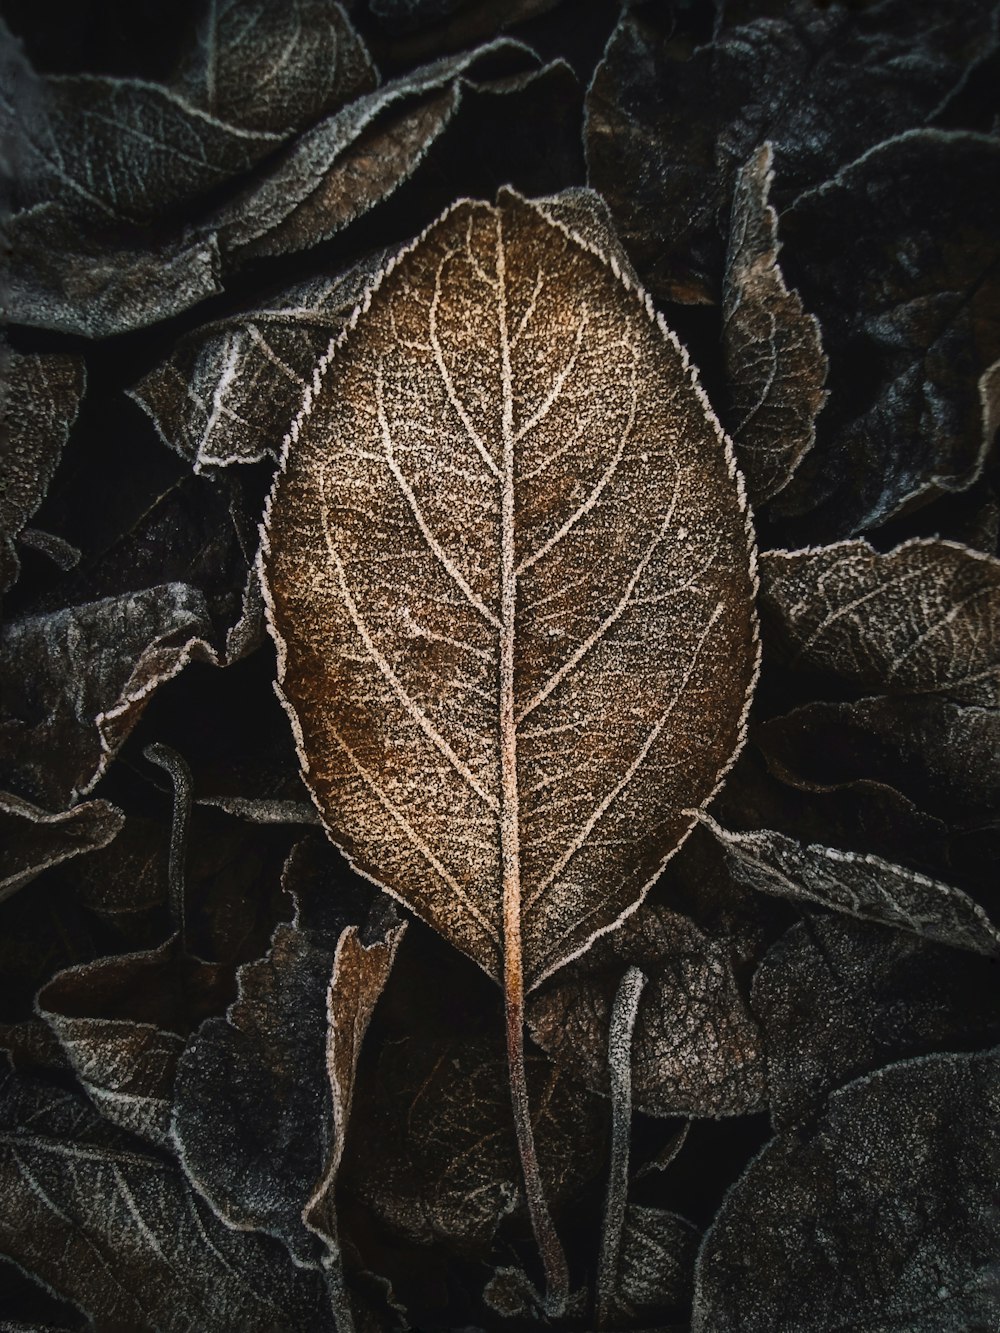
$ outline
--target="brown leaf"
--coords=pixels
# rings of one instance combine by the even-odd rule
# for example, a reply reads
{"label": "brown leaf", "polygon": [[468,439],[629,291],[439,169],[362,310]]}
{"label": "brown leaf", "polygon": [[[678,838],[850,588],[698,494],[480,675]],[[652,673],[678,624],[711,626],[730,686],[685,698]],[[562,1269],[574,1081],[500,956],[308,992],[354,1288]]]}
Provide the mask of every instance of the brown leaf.
{"label": "brown leaf", "polygon": [[815,844],[806,845],[766,828],[747,833],[729,832],[704,813],[700,817],[726,852],[732,873],[747,886],[768,894],[816,904],[868,920],[898,927],[937,942],[992,955],[1000,954],[1000,932],[980,905],[957,888],[878,857]]}
{"label": "brown leaf", "polygon": [[680,347],[646,301],[577,238],[507,191],[496,206],[465,201],[455,206],[392,265],[364,303],[355,327],[320,370],[318,386],[292,433],[269,508],[264,573],[284,697],[297,731],[304,772],[331,834],[362,870],[390,888],[495,978],[501,974],[503,916],[512,957],[522,929],[525,985],[530,988],[631,911],[693,824],[692,809],[709,801],[741,743],[747,700],[755,678],[754,557],[742,492],[728,444]]}
{"label": "brown leaf", "polygon": [[774,646],[794,665],[838,674],[866,688],[905,693],[938,693],[965,703],[996,707],[1000,704],[1000,560],[948,541],[914,539],[882,555],[861,539],[798,551],[770,551],[761,556],[761,607],[765,622],[774,629]]}
{"label": "brown leaf", "polygon": [[18,575],[20,565],[13,543],[39,507],[46,494],[79,407],[86,381],[83,357],[63,354],[19,355],[0,342],[0,434],[5,442],[0,460],[0,593],[11,587]]}
{"label": "brown leaf", "polygon": [[817,320],[805,312],[799,294],[788,291],[778,262],[777,215],[768,201],[773,175],[771,145],[766,143],[743,167],[735,182],[728,253],[723,288],[723,342],[729,391],[729,427],[751,502],[756,506],[783,489],[815,439],[815,419],[825,400],[826,365]]}
{"label": "brown leaf", "polygon": [[649,978],[639,1002],[632,1047],[632,1097],[636,1109],[652,1115],[728,1116],[754,1113],[764,1105],[764,1056],[761,1038],[733,971],[733,949],[727,941],[708,938],[691,920],[659,906],[644,908],[536,993],[528,1003],[527,1018],[532,1037],[569,1073],[600,1092],[608,1089],[608,1033],[614,993],[626,965],[638,965]]}
{"label": "brown leaf", "polygon": [[10,793],[0,791],[0,849],[0,901],[27,884],[45,869],[75,856],[107,846],[121,830],[125,822],[122,812],[105,800],[84,802],[63,813],[52,814]]}

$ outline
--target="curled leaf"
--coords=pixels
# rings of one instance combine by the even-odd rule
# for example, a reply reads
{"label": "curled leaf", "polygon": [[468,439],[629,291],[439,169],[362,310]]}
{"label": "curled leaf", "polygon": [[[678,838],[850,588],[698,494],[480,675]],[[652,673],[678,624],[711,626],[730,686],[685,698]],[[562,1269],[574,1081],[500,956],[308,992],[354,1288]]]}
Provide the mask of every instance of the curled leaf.
{"label": "curled leaf", "polygon": [[70,858],[105,847],[114,840],[124,825],[124,816],[114,805],[102,800],[84,802],[63,813],[52,814],[8,792],[0,792],[0,829],[4,830],[0,843],[0,901],[27,884],[44,870]]}
{"label": "curled leaf", "polygon": [[709,800],[741,742],[747,699],[755,679],[754,560],[740,484],[724,437],[676,341],[600,258],[525,200],[507,192],[496,206],[465,202],[453,208],[389,269],[328,364],[288,444],[267,517],[264,574],[284,698],[295,721],[305,776],[332,835],[363,870],[391,889],[496,978],[502,971],[501,933],[520,922],[526,987],[533,986],[630,911],[692,826],[691,808]]}
{"label": "curled leaf", "polygon": [[956,543],[915,538],[882,555],[862,539],[798,551],[771,551],[761,557],[761,612],[773,628],[775,646],[794,665],[838,674],[865,688],[907,693],[945,695],[961,702],[996,707],[1000,702],[1000,561]]}

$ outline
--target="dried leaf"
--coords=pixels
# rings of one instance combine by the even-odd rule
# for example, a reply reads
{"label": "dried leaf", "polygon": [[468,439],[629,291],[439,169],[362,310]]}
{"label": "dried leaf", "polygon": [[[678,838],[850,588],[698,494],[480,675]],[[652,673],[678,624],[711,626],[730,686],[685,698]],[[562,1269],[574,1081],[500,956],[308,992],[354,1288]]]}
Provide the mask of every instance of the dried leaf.
{"label": "dried leaf", "polygon": [[203,596],[184,584],[166,584],[159,587],[7,623],[0,631],[0,677],[4,682],[4,701],[0,719],[3,780],[30,798],[63,809],[94,788],[155,689],[181,671],[193,657],[215,658],[204,636],[210,629]]}
{"label": "dried leaf", "polygon": [[816,318],[805,313],[799,295],[788,291],[778,262],[777,215],[768,201],[773,177],[773,150],[768,143],[750,158],[736,178],[723,292],[723,343],[729,389],[728,424],[752,505],[759,505],[782,490],[815,440],[815,419],[825,400],[826,364]]}
{"label": "dried leaf", "polygon": [[608,1089],[607,1043],[612,1003],[618,982],[627,964],[640,967],[649,979],[639,1004],[632,1046],[632,1098],[637,1109],[651,1115],[721,1116],[750,1114],[762,1108],[765,1096],[763,1043],[733,970],[733,943],[708,937],[689,919],[659,906],[644,908],[577,962],[571,964],[530,1000],[527,1011],[529,1029],[540,1046],[574,1077],[602,1093]]}
{"label": "dried leaf", "polygon": [[161,1153],[148,1153],[132,1138],[97,1115],[82,1097],[13,1074],[0,1074],[0,1242],[17,1263],[86,1313],[97,1327],[178,1330],[193,1328],[239,1329],[254,1333],[289,1327],[331,1329],[321,1278],[295,1267],[288,1256],[271,1238],[233,1231],[222,1224],[187,1185],[175,1163]]}
{"label": "dried leaf", "polygon": [[175,91],[213,116],[244,129],[285,133],[303,126],[374,87],[378,78],[367,51],[340,4],[332,0],[223,0],[206,7],[194,48],[186,54],[175,80]]}
{"label": "dried leaf", "polygon": [[769,551],[761,557],[761,604],[766,623],[773,628],[775,648],[781,648],[792,665],[834,673],[868,689],[908,693],[945,695],[961,702],[996,707],[1000,702],[1000,561],[950,541],[914,539],[883,555],[862,540],[797,551]]}
{"label": "dried leaf", "polygon": [[230,969],[185,955],[176,936],[154,950],[105,958],[60,972],[38,992],[37,1009],[58,1038],[83,1087],[103,1117],[160,1147],[169,1149],[173,1088],[177,1064],[188,1033],[207,1015],[223,1009],[232,992]]}
{"label": "dried leaf", "polygon": [[1000,714],[995,710],[959,704],[938,696],[908,697],[878,696],[849,703],[811,703],[759,726],[755,738],[770,767],[781,779],[808,788],[819,789],[863,779],[896,783],[902,792],[923,809],[946,819],[965,822],[995,816],[1000,810]]}
{"label": "dried leaf", "polygon": [[651,1310],[675,1307],[686,1312],[690,1308],[694,1267],[699,1237],[697,1228],[685,1219],[669,1211],[644,1205],[631,1204],[627,1211],[618,1275],[619,1299],[639,1315],[648,1314]]}
{"label": "dried leaf", "polygon": [[[178,1068],[174,1133],[188,1176],[229,1226],[265,1231],[283,1240],[299,1262],[319,1264],[325,1248],[303,1216],[320,1181],[332,1183],[350,1106],[352,1069],[350,1053],[344,1066],[344,1041],[359,1040],[392,960],[401,928],[389,929],[384,943],[346,943],[335,919],[343,923],[356,904],[335,904],[329,928],[306,924],[301,900],[293,923],[278,924],[267,956],[238,970],[239,995],[226,1016],[209,1018],[188,1041]],[[301,892],[303,879],[310,871],[306,846],[291,856],[282,879],[287,889]],[[332,1104],[327,1044],[337,1063],[337,1098]],[[331,1240],[336,1240],[335,1222],[331,1219]],[[335,1163],[328,1179],[325,1167]]]}
{"label": "dried leaf", "polygon": [[[607,198],[624,243],[655,294],[679,301],[713,301],[721,285],[723,248],[717,222],[728,214],[734,174],[765,139],[773,143],[781,206],[805,188],[828,180],[840,167],[888,137],[929,121],[965,83],[971,59],[987,59],[997,41],[990,0],[949,7],[896,0],[879,0],[862,8],[800,4],[762,15],[723,11],[715,41],[709,42],[677,21],[682,11],[632,3],[626,7],[589,88],[585,131],[589,182]],[[833,259],[840,266],[847,237],[840,221]],[[895,215],[891,206],[883,212],[890,224]]]}
{"label": "dried leaf", "polygon": [[1000,1217],[994,1194],[1000,1163],[998,1055],[937,1055],[902,1063],[851,1084],[833,1095],[815,1132],[789,1130],[770,1143],[731,1190],[704,1241],[698,1261],[693,1333],[769,1333],[778,1328],[827,1333],[831,1327],[919,1333],[961,1333],[996,1322]]}
{"label": "dried leaf", "polygon": [[165,443],[193,465],[194,471],[277,457],[281,439],[302,406],[315,363],[344,328],[368,282],[385,264],[389,253],[382,251],[334,278],[313,278],[275,297],[266,306],[216,322],[185,336],[165,362],[148,372],[128,393],[147,412]]}
{"label": "dried leaf", "polygon": [[290,440],[269,509],[264,574],[284,696],[297,728],[304,771],[331,834],[363,871],[386,885],[497,978],[505,897],[509,932],[521,916],[525,984],[529,989],[630,911],[692,826],[690,809],[709,800],[740,744],[747,698],[754,682],[753,557],[742,496],[728,446],[675,339],[601,259],[519,197],[505,192],[498,207],[464,201],[451,210],[389,270],[322,376]]}
{"label": "dried leaf", "polygon": [[806,540],[827,540],[863,532],[913,504],[968,487],[979,474],[1000,420],[1000,286],[996,275],[1000,253],[1000,208],[989,185],[1000,168],[1000,143],[990,135],[932,130],[907,133],[876,147],[824,185],[797,199],[787,224],[787,252],[800,259],[800,290],[821,321],[830,365],[831,404],[820,420],[817,446],[776,508],[785,514],[806,515],[791,529]]}
{"label": "dried leaf", "polygon": [[44,499],[79,407],[86,383],[83,357],[61,354],[19,355],[0,342],[0,433],[5,441],[0,462],[0,592],[6,591],[17,579],[20,564],[13,544]]}
{"label": "dried leaf", "polygon": [[769,950],[754,979],[752,1004],[765,1036],[772,1121],[778,1131],[819,1111],[829,1092],[850,1080],[902,1058],[973,1045],[991,1045],[1000,1041],[1000,1000],[994,978],[995,962],[965,957],[957,968],[952,951],[899,931],[838,917],[819,916],[794,926]]}
{"label": "dried leaf", "polygon": [[0,841],[0,901],[30,882],[44,870],[68,859],[107,846],[120,832],[125,822],[122,812],[109,802],[101,800],[85,802],[63,813],[52,814],[8,792],[0,792],[0,827],[3,831]]}
{"label": "dried leaf", "polygon": [[459,108],[461,78],[469,76],[476,65],[501,59],[526,61],[534,58],[531,49],[514,40],[501,38],[461,55],[443,58],[397,79],[356,100],[300,137],[272,168],[206,221],[205,228],[217,237],[228,267],[243,263],[250,258],[294,252],[329,239],[407,180]]}
{"label": "dried leaf", "polygon": [[732,873],[746,885],[763,893],[813,903],[867,920],[891,925],[936,942],[992,955],[1000,952],[1000,932],[980,905],[957,888],[874,856],[817,845],[805,845],[772,830],[762,829],[749,833],[730,833],[705,814],[700,817],[726,852]]}

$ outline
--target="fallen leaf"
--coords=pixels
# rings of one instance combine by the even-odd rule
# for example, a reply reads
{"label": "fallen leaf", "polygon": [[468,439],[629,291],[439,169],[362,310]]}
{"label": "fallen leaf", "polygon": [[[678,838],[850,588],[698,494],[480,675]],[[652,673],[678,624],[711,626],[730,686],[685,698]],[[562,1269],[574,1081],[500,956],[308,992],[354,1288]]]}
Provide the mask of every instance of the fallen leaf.
{"label": "fallen leaf", "polygon": [[996,707],[1000,702],[1000,561],[949,541],[914,539],[883,555],[861,539],[797,551],[772,551],[761,554],[761,611],[775,652],[792,665],[837,674],[867,689],[919,694],[941,694],[963,703]]}
{"label": "fallen leaf", "polygon": [[204,636],[211,631],[203,596],[184,584],[168,584],[139,592],[10,622],[0,630],[0,677],[4,682],[4,702],[0,720],[3,780],[26,797],[63,809],[94,788],[155,690],[179,672],[194,656],[213,661],[214,655]]}
{"label": "fallen leaf", "polygon": [[764,893],[815,904],[869,920],[891,925],[937,942],[995,956],[1000,950],[1000,932],[982,907],[961,890],[879,857],[814,844],[805,845],[772,830],[762,829],[747,833],[729,832],[704,813],[700,818],[726,852],[732,873],[746,885]]}
{"label": "fallen leaf", "polygon": [[776,509],[799,519],[789,527],[798,540],[828,540],[860,533],[919,503],[968,487],[979,475],[1000,421],[1000,288],[996,274],[1000,250],[1000,210],[988,185],[1000,167],[1000,146],[991,135],[927,129],[904,134],[869,151],[829,182],[798,198],[786,221],[786,254],[795,256],[799,290],[822,324],[830,368],[830,408],[820,417],[817,445]]}
{"label": "fallen leaf", "polygon": [[648,1319],[641,1318],[653,1311],[673,1308],[686,1314],[690,1307],[699,1234],[694,1225],[674,1212],[646,1205],[630,1204],[627,1210],[618,1273],[618,1298],[640,1318],[642,1327],[648,1326]]}
{"label": "fallen leaf", "polygon": [[0,1071],[0,1235],[4,1248],[18,1264],[87,1314],[101,1328],[237,1328],[259,1333],[288,1326],[322,1330],[331,1328],[322,1281],[316,1274],[299,1269],[272,1238],[227,1229],[187,1185],[177,1165],[162,1153],[146,1151],[136,1139],[99,1117],[80,1095]]}
{"label": "fallen leaf", "polygon": [[728,425],[752,505],[759,505],[782,490],[815,440],[815,420],[825,400],[826,365],[817,320],[805,312],[799,295],[788,290],[778,263],[777,215],[768,201],[773,178],[773,149],[767,143],[751,157],[736,176],[723,293],[723,344],[729,390]]}
{"label": "fallen leaf", "polygon": [[689,919],[660,906],[646,906],[539,990],[527,1004],[527,1021],[534,1040],[567,1072],[593,1089],[608,1092],[608,1033],[613,998],[621,975],[628,965],[640,967],[649,980],[641,996],[632,1044],[632,1097],[636,1109],[655,1116],[726,1116],[756,1113],[765,1103],[765,1072],[763,1042],[733,970],[733,943],[708,937]]}
{"label": "fallen leaf", "polygon": [[839,917],[819,915],[793,926],[768,952],[753,980],[752,1007],[764,1033],[767,1053],[768,1089],[773,1124],[777,1131],[818,1113],[832,1089],[899,1059],[972,1045],[985,1046],[1000,1042],[1000,1003],[994,978],[996,962],[965,957],[958,968],[951,950],[897,930]]}
{"label": "fallen leaf", "polygon": [[14,544],[43,501],[78,410],[86,382],[83,357],[61,354],[21,355],[0,342],[0,426],[5,442],[0,468],[0,592],[6,591],[18,578],[19,562]]}
{"label": "fallen leaf", "polygon": [[968,822],[994,817],[1000,810],[1000,713],[992,709],[955,703],[947,698],[932,696],[880,696],[847,703],[810,703],[760,725],[754,737],[772,771],[783,780],[809,788],[822,788],[862,779],[891,782],[923,809],[948,820]]}
{"label": "fallen leaf", "polygon": [[815,1131],[788,1130],[769,1143],[729,1193],[702,1246],[697,1266],[693,1333],[770,1333],[777,1328],[826,1333],[831,1327],[939,1333],[990,1327],[997,1311],[1000,1217],[994,1189],[1000,1166],[998,1057],[995,1052],[981,1055],[935,1055],[902,1063],[857,1081],[833,1094]]}
{"label": "fallen leaf", "polygon": [[164,442],[191,463],[195,472],[279,456],[281,439],[300,410],[316,362],[346,325],[370,280],[387,263],[389,253],[382,251],[333,278],[315,277],[275,297],[267,305],[210,324],[185,336],[165,361],[144,376],[128,393],[150,417]]}
{"label": "fallen leaf", "polygon": [[[892,135],[928,123],[964,85],[972,61],[987,59],[997,42],[990,0],[947,9],[883,0],[862,8],[802,4],[769,12],[720,10],[713,41],[698,22],[699,14],[635,4],[626,5],[588,92],[585,132],[589,182],[607,198],[623,240],[656,295],[679,301],[713,301],[721,286],[724,247],[718,223],[728,215],[735,172],[766,139],[772,142],[782,207],[804,189],[828,180],[840,167]],[[847,236],[838,230],[834,261],[841,265]],[[891,226],[896,213],[889,207],[883,215]]]}
{"label": "fallen leaf", "polygon": [[332,0],[223,0],[206,8],[193,47],[186,54],[173,80],[173,90],[215,117],[244,129],[282,133],[294,131],[376,86],[377,75],[364,44],[340,4]]}
{"label": "fallen leaf", "polygon": [[122,812],[109,802],[101,800],[84,802],[65,812],[52,814],[8,792],[0,792],[0,827],[3,831],[0,854],[0,901],[30,882],[46,869],[73,857],[105,847],[116,838],[125,822]]}
{"label": "fallen leaf", "polygon": [[[688,810],[710,798],[738,748],[755,669],[752,546],[731,455],[677,343],[600,259],[517,196],[505,194],[498,205],[460,203],[392,266],[328,366],[290,438],[269,510],[263,566],[284,699],[297,727],[304,773],[335,842],[496,978],[502,974],[501,928],[521,921],[525,984],[529,989],[630,911],[694,822]],[[614,401],[600,395],[601,384],[616,386]],[[568,736],[579,759],[565,761]]]}

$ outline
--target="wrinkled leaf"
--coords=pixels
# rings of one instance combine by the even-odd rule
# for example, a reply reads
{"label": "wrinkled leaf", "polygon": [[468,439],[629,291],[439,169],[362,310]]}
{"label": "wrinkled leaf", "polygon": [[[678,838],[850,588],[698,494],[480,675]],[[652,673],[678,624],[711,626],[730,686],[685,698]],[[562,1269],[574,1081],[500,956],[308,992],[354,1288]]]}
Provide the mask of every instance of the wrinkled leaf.
{"label": "wrinkled leaf", "polygon": [[97,800],[83,803],[63,813],[52,814],[8,792],[0,792],[0,901],[29,883],[44,870],[68,859],[106,846],[114,840],[124,825],[124,815],[108,801]]}
{"label": "wrinkled leaf", "polygon": [[850,1080],[897,1059],[970,1045],[987,1045],[1000,1041],[1000,1000],[995,981],[995,962],[966,958],[958,968],[952,951],[902,932],[842,918],[817,916],[807,923],[797,923],[769,951],[754,979],[752,1005],[765,1034],[771,1119],[778,1130],[818,1112],[829,1093]]}
{"label": "wrinkled leaf", "polygon": [[93,789],[138,718],[153,691],[184,668],[193,656],[213,661],[214,655],[205,638],[210,629],[203,596],[184,584],[166,584],[139,592],[7,623],[0,631],[0,677],[5,685],[0,724],[0,761],[5,781],[28,797],[62,809]]}
{"label": "wrinkled leaf", "polygon": [[763,553],[760,566],[762,616],[774,632],[773,645],[794,666],[834,673],[866,688],[908,693],[945,695],[961,702],[996,707],[1000,702],[1000,561],[949,541],[914,539],[883,555],[864,541],[848,541],[825,547]]}
{"label": "wrinkled leaf", "polygon": [[996,1322],[1000,1214],[994,1186],[1000,1171],[1000,1060],[990,1055],[940,1055],[909,1061],[860,1080],[835,1093],[814,1132],[789,1130],[768,1144],[731,1191],[702,1245],[697,1271],[693,1333],[769,1333],[782,1327],[802,1333],[828,1333],[831,1327],[864,1329],[876,1333],[964,1333]]}
{"label": "wrinkled leaf", "polygon": [[[244,965],[238,973],[239,994],[225,1017],[208,1018],[187,1044],[178,1069],[174,1133],[188,1176],[229,1226],[265,1231],[283,1240],[300,1263],[318,1264],[325,1249],[303,1216],[329,1164],[341,1150],[350,1104],[353,1069],[349,1055],[333,1094],[327,1065],[328,1047],[340,1061],[345,1041],[360,1040],[392,959],[401,928],[388,931],[385,943],[345,943],[334,919],[348,917],[343,906],[333,908],[331,928],[305,924],[301,901],[294,922],[278,924],[265,959]],[[307,871],[308,847],[294,851],[282,878],[292,893]],[[336,1241],[336,1223],[331,1219],[330,1240]],[[349,962],[337,966],[346,949]]]}
{"label": "wrinkled leaf", "polygon": [[36,1006],[62,1044],[70,1065],[97,1108],[105,1118],[158,1146],[168,1148],[174,1077],[187,1034],[206,1015],[223,1009],[231,993],[231,973],[226,967],[185,956],[176,936],[155,950],[106,958],[58,973],[39,993]]}
{"label": "wrinkled leaf", "polygon": [[529,989],[632,908],[693,824],[690,808],[709,800],[740,744],[747,699],[755,678],[754,562],[740,486],[728,446],[675,339],[601,259],[519,197],[505,192],[498,207],[465,201],[448,212],[386,274],[328,366],[291,436],[268,511],[264,574],[284,699],[295,721],[304,773],[331,834],[363,871],[385,884],[495,977],[500,976],[502,914],[522,922],[525,984]]}
{"label": "wrinkled leaf", "polygon": [[[627,6],[598,66],[588,95],[586,133],[588,180],[607,198],[625,244],[656,294],[680,301],[713,300],[721,285],[723,257],[719,223],[727,216],[734,174],[761,143],[772,141],[781,205],[805,188],[827,180],[838,168],[889,136],[928,122],[965,81],[971,57],[985,59],[997,44],[990,0],[943,8],[932,1],[882,0],[864,7],[797,4],[770,14],[735,14],[713,42],[701,43],[676,25],[678,12],[635,3]],[[839,264],[846,236],[839,230],[834,250]]]}
{"label": "wrinkled leaf", "polygon": [[389,254],[381,252],[332,279],[319,277],[309,280],[272,299],[267,306],[217,322],[187,335],[164,363],[149,372],[130,391],[130,396],[148,413],[164,442],[192,464],[195,471],[278,456],[281,440],[301,408],[316,362],[342,330],[362,296],[366,283],[384,266]]}
{"label": "wrinkled leaf", "polygon": [[892,783],[923,809],[948,819],[966,821],[1000,814],[1000,714],[995,710],[960,704],[936,696],[910,697],[879,696],[850,703],[811,703],[761,725],[755,738],[772,770],[785,781],[819,789],[864,778]]}
{"label": "wrinkled leaf", "polygon": [[675,1307],[686,1310],[690,1307],[694,1266],[698,1242],[698,1231],[689,1221],[669,1211],[645,1205],[631,1204],[627,1210],[618,1274],[618,1298],[635,1312],[642,1313],[656,1308]]}
{"label": "wrinkled leaf", "polygon": [[1000,206],[990,185],[1000,169],[1000,144],[993,136],[935,130],[906,134],[878,146],[825,185],[797,199],[787,227],[788,253],[801,260],[799,285],[805,300],[821,321],[830,365],[830,407],[819,420],[817,446],[778,506],[785,514],[808,515],[792,527],[804,540],[827,540],[868,530],[916,502],[968,487],[978,476],[1000,420],[1000,284]]}
{"label": "wrinkled leaf", "polygon": [[700,817],[725,850],[733,874],[749,887],[775,896],[813,903],[867,920],[891,925],[939,943],[993,955],[1000,951],[1000,932],[981,906],[959,889],[878,857],[815,844],[805,845],[772,830],[762,829],[747,833],[730,833],[705,814]]}
{"label": "wrinkled leaf", "polygon": [[20,355],[0,342],[0,433],[5,441],[0,462],[0,593],[10,587],[18,577],[19,563],[14,544],[44,498],[78,410],[85,384],[85,369],[82,357],[62,354]]}
{"label": "wrinkled leaf", "polygon": [[772,149],[766,144],[744,165],[736,179],[723,291],[723,343],[729,389],[728,424],[751,502],[757,506],[784,488],[815,439],[815,419],[825,400],[826,365],[817,320],[804,311],[799,294],[788,291],[778,262],[777,216],[768,201],[773,178]]}
{"label": "wrinkled leaf", "polygon": [[87,1313],[97,1328],[238,1329],[256,1332],[290,1327],[328,1329],[322,1284],[317,1275],[295,1268],[286,1253],[270,1238],[232,1231],[219,1222],[166,1156],[145,1151],[137,1141],[98,1116],[81,1096],[4,1073],[0,1098],[0,1241],[16,1262]]}
{"label": "wrinkled leaf", "polygon": [[707,936],[689,919],[660,906],[644,908],[538,992],[528,1004],[527,1019],[533,1038],[569,1073],[599,1091],[608,1091],[607,1043],[612,1003],[620,976],[628,964],[640,967],[649,980],[641,996],[632,1044],[632,1099],[637,1109],[653,1115],[728,1116],[754,1113],[764,1104],[764,1054],[761,1038],[733,970],[733,944]]}
{"label": "wrinkled leaf", "polygon": [[378,80],[369,55],[340,4],[330,0],[219,0],[206,7],[193,49],[186,56],[174,82],[175,90],[193,104],[222,120],[245,129],[285,133],[302,126],[372,88]]}

